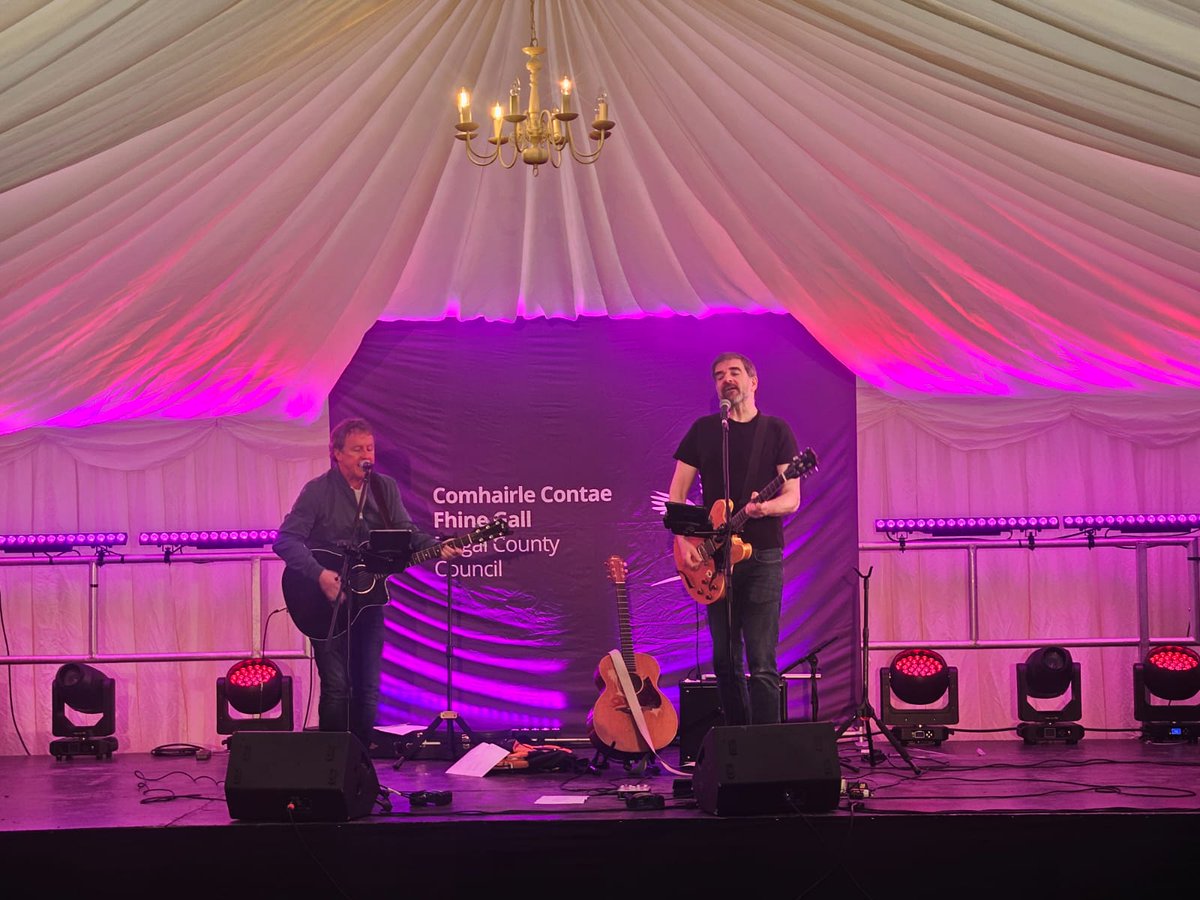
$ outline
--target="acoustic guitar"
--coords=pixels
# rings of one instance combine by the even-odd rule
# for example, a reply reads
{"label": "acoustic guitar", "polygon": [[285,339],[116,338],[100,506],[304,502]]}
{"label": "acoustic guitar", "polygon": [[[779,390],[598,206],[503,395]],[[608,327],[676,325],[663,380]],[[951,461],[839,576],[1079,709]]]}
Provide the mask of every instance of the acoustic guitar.
{"label": "acoustic guitar", "polygon": [[[337,602],[337,617],[331,633],[330,624],[334,614],[333,605],[318,584],[291,568],[285,568],[282,578],[282,588],[286,607],[297,628],[310,639],[317,640],[342,636],[346,631],[348,616],[351,623],[362,609],[373,605],[386,606],[390,600],[386,585],[388,575],[371,571],[364,559],[363,552],[351,553],[349,572],[343,583],[343,591]],[[444,546],[465,547],[512,533],[507,520],[499,518],[462,536],[449,539],[413,553],[392,571],[398,571],[411,565],[439,557]],[[313,548],[311,552],[324,568],[341,573],[346,562],[346,554],[333,549]]]}
{"label": "acoustic guitar", "polygon": [[[687,566],[677,541],[673,548],[676,567],[688,592],[696,601],[707,605],[722,599],[726,590],[724,567],[724,539],[719,536],[705,538],[685,536],[684,540],[698,549],[702,561],[694,567]],[[794,457],[786,469],[758,491],[757,501],[768,500],[777,495],[787,480],[806,477],[816,470],[818,463],[814,451],[809,447],[800,455]],[[727,549],[730,560],[730,570],[751,555],[753,547],[736,535],[744,527],[749,517],[744,506],[730,521],[729,530],[732,535]],[[711,508],[710,519],[713,531],[721,531],[733,506],[731,500],[719,500]]]}
{"label": "acoustic guitar", "polygon": [[637,702],[642,711],[653,748],[649,747],[638,728],[612,659],[608,654],[600,660],[595,676],[595,683],[601,694],[588,716],[589,737],[594,746],[606,755],[622,758],[639,758],[652,750],[661,749],[674,739],[678,726],[678,716],[673,706],[659,688],[660,667],[654,657],[633,650],[626,576],[626,564],[619,556],[610,556],[606,562],[609,577],[616,590],[622,660],[629,674]]}

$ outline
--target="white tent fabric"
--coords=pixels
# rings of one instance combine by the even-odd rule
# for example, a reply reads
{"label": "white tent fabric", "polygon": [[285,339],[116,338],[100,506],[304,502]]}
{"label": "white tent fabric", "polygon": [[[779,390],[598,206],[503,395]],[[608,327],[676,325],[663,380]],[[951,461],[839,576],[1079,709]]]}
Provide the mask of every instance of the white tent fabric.
{"label": "white tent fabric", "polygon": [[[322,467],[324,398],[376,319],[628,316],[771,310],[790,312],[860,378],[860,493],[865,541],[873,516],[918,511],[987,512],[1072,502],[1150,511],[1200,508],[1194,477],[1200,401],[1200,10],[1174,0],[961,0],[547,0],[536,4],[538,40],[546,49],[542,105],[558,73],[570,72],[585,99],[606,90],[617,126],[596,167],[475,169],[452,137],[457,87],[475,88],[475,117],[520,74],[529,37],[528,4],[514,0],[193,0],[11,0],[0,7],[0,435],[0,510],[7,531],[89,526],[88,513],[126,515],[132,529],[163,519],[253,525],[276,521],[305,475]],[[210,733],[208,709],[138,729],[135,746]],[[1125,658],[1111,669],[1105,720],[1128,719]],[[32,654],[34,612],[10,620],[11,655]],[[7,582],[3,599],[31,612],[47,586]],[[990,720],[1009,716],[1006,687],[979,713]],[[1104,626],[1095,610],[1070,626],[1087,633]],[[915,581],[918,596],[933,596],[939,579],[931,573]],[[1178,630],[1182,599],[1164,615],[1164,634]],[[188,675],[161,688],[184,704]],[[133,633],[136,621],[116,619],[113,632]],[[0,752],[20,751],[6,731]]]}

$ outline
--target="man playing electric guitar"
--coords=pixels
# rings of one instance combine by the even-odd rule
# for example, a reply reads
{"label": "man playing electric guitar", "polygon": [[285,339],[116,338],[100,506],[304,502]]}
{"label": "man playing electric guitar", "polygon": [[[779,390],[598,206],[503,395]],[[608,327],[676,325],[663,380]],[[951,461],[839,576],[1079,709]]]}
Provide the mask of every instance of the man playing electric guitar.
{"label": "man playing electric guitar", "polygon": [[[280,527],[274,550],[297,576],[318,585],[330,603],[329,614],[332,620],[340,603],[348,602],[351,585],[342,586],[339,572],[322,565],[312,550],[360,545],[372,529],[413,527],[394,479],[374,471],[375,449],[372,427],[362,419],[346,419],[333,428],[330,439],[331,469],[306,484]],[[319,726],[322,731],[351,731],[368,749],[379,703],[384,632],[383,605],[366,604],[352,611],[347,632],[334,639],[312,641],[320,681]],[[415,531],[412,549],[421,550],[437,545],[433,537]],[[462,554],[461,548],[448,542],[441,545],[440,556],[447,559]],[[361,501],[363,522],[356,520]]]}
{"label": "man playing electric guitar", "polygon": [[[785,473],[797,453],[797,441],[786,421],[759,413],[754,400],[759,381],[754,365],[742,354],[726,353],[717,358],[711,371],[723,412],[696,420],[675,452],[676,465],[669,490],[671,502],[685,503],[699,473],[704,505],[710,509],[725,497],[722,457],[722,434],[727,424],[729,435],[729,480],[733,515],[744,512],[745,524],[742,540],[753,549],[749,558],[739,560],[721,599],[707,604],[707,618],[713,646],[713,664],[726,725],[774,723],[780,720],[779,685],[780,677],[776,659],[783,580],[783,517],[797,510],[800,502],[799,480],[785,477],[777,495],[759,501],[757,490]],[[675,536],[675,557],[682,576],[701,570],[712,563],[702,558],[697,539]],[[744,673],[747,661],[751,678],[748,692]]]}

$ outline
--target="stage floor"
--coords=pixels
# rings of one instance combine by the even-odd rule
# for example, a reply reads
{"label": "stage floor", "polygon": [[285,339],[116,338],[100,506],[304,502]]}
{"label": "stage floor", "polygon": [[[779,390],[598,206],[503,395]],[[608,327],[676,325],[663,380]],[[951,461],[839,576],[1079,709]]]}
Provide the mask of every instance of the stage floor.
{"label": "stage floor", "polygon": [[[374,761],[380,784],[400,793],[450,791],[447,806],[410,807],[408,797],[393,793],[391,809],[341,823],[233,822],[222,791],[228,754],[217,752],[208,761],[117,752],[112,759],[0,756],[0,854],[10,884],[39,883],[98,896],[194,896],[254,888],[273,896],[367,897],[418,890],[441,897],[474,896],[485,890],[547,892],[589,897],[624,887],[628,897],[643,897],[651,886],[702,898],[731,889],[754,888],[769,897],[903,897],[948,890],[973,896],[1010,896],[1014,890],[1084,897],[1126,897],[1152,886],[1186,883],[1200,839],[1200,746],[1187,744],[1149,745],[1135,738],[1085,739],[1077,745],[1026,746],[1015,740],[976,740],[957,734],[939,748],[910,748],[919,776],[878,737],[886,758],[871,766],[853,737],[838,744],[844,780],[865,783],[869,795],[825,813],[716,816],[701,811],[691,797],[675,797],[676,775],[628,770],[619,764],[589,771],[590,754],[576,751],[576,772],[493,771],[484,777],[448,775],[448,760]],[[643,784],[664,799],[664,809],[631,809],[617,793],[623,786]],[[571,798],[571,805],[545,804],[547,798]]]}

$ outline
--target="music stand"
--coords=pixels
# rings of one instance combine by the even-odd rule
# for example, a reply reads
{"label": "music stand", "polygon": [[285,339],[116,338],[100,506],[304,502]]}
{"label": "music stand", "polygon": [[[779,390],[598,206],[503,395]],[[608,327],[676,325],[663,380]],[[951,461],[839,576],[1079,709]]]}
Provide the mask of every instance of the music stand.
{"label": "music stand", "polygon": [[666,502],[665,507],[664,526],[675,534],[690,537],[710,537],[716,534],[713,528],[708,510],[704,507],[686,503]]}
{"label": "music stand", "polygon": [[369,532],[369,537],[365,546],[358,551],[362,562],[370,574],[381,575],[389,575],[396,574],[406,569],[413,552],[412,539],[414,532],[413,528],[397,528],[393,529],[374,529]]}
{"label": "music stand", "polygon": [[458,760],[460,746],[454,739],[454,727],[458,727],[473,747],[479,741],[466,721],[453,709],[452,692],[452,678],[454,653],[453,640],[453,617],[452,584],[454,576],[451,569],[447,566],[446,581],[446,646],[445,655],[446,663],[445,706],[416,737],[405,742],[399,751],[392,769],[399,769],[403,762],[415,755],[430,739],[444,723],[446,730],[446,738],[451,760]]}

